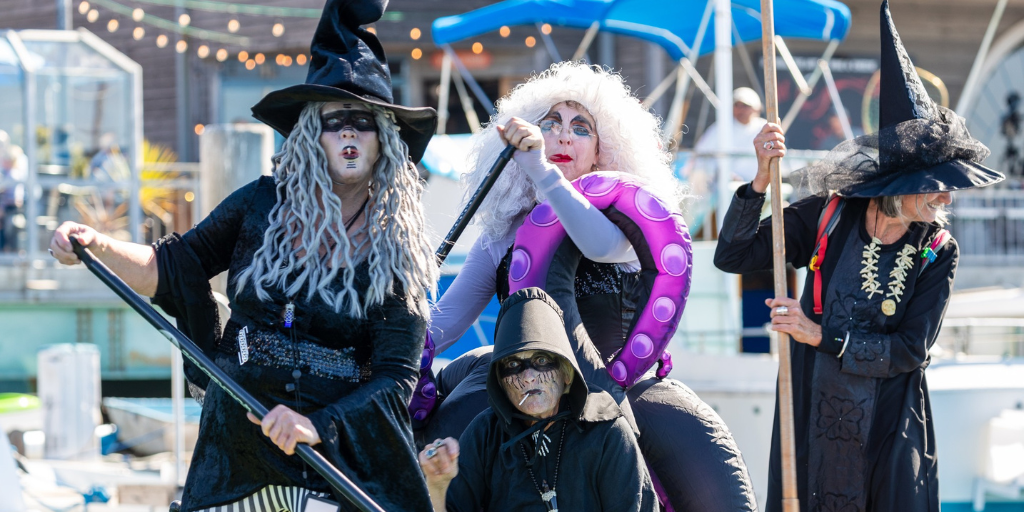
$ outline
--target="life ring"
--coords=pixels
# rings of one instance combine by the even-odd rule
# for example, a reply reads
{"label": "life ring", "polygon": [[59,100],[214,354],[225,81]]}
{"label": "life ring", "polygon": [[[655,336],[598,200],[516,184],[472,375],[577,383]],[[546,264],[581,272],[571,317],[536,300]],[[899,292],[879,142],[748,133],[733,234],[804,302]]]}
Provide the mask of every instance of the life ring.
{"label": "life ring", "polygon": [[[682,215],[658,197],[642,179],[630,174],[606,171],[590,173],[572,182],[573,187],[595,206],[604,212],[624,233],[636,252],[643,273],[653,276],[652,292],[631,326],[625,345],[612,359],[607,368],[613,380],[628,389],[656,364],[660,364],[659,377],[667,376],[671,368],[671,356],[665,349],[676,330],[690,290],[692,267],[691,237]],[[548,270],[555,252],[567,235],[554,210],[546,201],[533,209],[517,231],[509,268],[509,294],[528,287],[547,289]]]}

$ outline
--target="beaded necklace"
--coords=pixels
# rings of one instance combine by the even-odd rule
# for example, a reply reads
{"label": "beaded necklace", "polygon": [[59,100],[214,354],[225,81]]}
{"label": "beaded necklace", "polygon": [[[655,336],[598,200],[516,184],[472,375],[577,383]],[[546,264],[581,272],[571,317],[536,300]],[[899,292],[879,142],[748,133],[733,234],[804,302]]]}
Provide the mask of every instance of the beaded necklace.
{"label": "beaded necklace", "polygon": [[[550,488],[545,480],[542,480],[542,484],[538,485],[535,475],[531,466],[528,463],[527,468],[532,481],[543,502],[544,502],[549,512],[558,512],[556,494],[556,490],[561,457],[565,434],[566,426],[563,422],[552,485]],[[550,439],[547,435],[538,431],[534,436],[539,450],[541,449],[541,442],[543,445],[543,451],[537,452],[542,456],[546,456],[549,451],[547,448],[547,443]],[[525,459],[529,462],[529,458],[523,444],[519,444]]]}

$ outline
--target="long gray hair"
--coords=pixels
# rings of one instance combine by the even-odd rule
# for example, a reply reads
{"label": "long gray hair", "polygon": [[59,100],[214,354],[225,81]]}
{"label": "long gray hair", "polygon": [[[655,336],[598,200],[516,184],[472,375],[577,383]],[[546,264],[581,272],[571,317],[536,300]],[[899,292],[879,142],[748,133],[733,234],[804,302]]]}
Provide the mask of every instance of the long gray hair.
{"label": "long gray hair", "polygon": [[[394,289],[395,279],[401,284],[408,307],[426,317],[429,313],[425,295],[435,293],[438,270],[428,241],[420,196],[423,190],[416,167],[407,159],[408,147],[399,137],[393,114],[384,108],[369,104],[377,125],[380,153],[373,170],[364,226],[359,232],[367,231],[367,238],[354,245],[343,226],[341,199],[332,192],[332,182],[327,165],[327,156],[319,141],[321,130],[320,112],[324,103],[311,102],[304,108],[296,125],[278,153],[274,155],[274,175],[277,185],[277,202],[268,216],[270,225],[264,235],[263,244],[254,255],[252,263],[236,277],[236,293],[251,283],[261,301],[270,300],[264,287],[277,287],[290,297],[296,295],[305,287],[306,301],[317,295],[339,313],[344,306],[350,316],[364,317],[369,308],[382,302]],[[364,254],[369,266],[370,285],[361,303],[354,285],[356,265]],[[336,293],[329,287],[340,272],[344,286]],[[333,241],[332,245],[322,257],[318,250]],[[300,240],[301,252],[293,246],[296,239]]]}

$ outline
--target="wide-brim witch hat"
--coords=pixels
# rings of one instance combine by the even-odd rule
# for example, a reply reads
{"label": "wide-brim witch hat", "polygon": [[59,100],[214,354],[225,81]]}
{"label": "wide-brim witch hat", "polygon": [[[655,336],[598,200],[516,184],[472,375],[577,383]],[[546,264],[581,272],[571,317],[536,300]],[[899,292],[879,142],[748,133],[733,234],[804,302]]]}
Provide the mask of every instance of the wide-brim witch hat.
{"label": "wide-brim witch hat", "polygon": [[882,2],[880,15],[881,41],[879,112],[879,132],[842,142],[820,162],[805,169],[807,184],[815,194],[824,194],[834,190],[844,197],[875,197],[944,192],[991,185],[1005,179],[1002,174],[981,164],[990,152],[982,143],[970,136],[962,117],[932,101],[904,47],[890,14],[888,0]]}
{"label": "wide-brim witch hat", "polygon": [[388,0],[328,0],[325,6],[311,44],[311,56],[306,82],[270,93],[252,108],[253,116],[287,137],[297,122],[302,110],[308,102],[332,102],[354,100],[385,107],[394,113],[400,137],[408,146],[410,159],[415,163],[421,159],[437,125],[437,114],[433,108],[412,108],[394,104],[390,72],[384,51],[376,36],[360,26],[380,20]]}

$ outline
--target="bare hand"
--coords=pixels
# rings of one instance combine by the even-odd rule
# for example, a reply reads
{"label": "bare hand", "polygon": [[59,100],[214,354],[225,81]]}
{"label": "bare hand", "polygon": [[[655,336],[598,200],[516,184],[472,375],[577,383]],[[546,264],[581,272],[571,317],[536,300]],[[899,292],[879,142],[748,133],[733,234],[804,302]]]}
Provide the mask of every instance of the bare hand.
{"label": "bare hand", "polygon": [[[822,335],[821,326],[806,317],[802,311],[799,301],[788,298],[772,298],[764,301],[771,309],[772,327],[773,331],[788,333],[795,341],[816,347],[820,345]],[[781,313],[779,307],[788,308]]]}
{"label": "bare hand", "polygon": [[525,152],[535,149],[539,149],[542,155],[544,152],[544,141],[540,128],[518,117],[512,117],[505,126],[498,125],[496,128],[503,139],[520,151]]}
{"label": "bare hand", "polygon": [[443,440],[439,439],[429,445],[419,453],[418,460],[431,491],[446,489],[451,480],[457,476],[458,472],[459,442],[453,438],[449,437]]}
{"label": "bare hand", "polygon": [[752,182],[752,186],[755,192],[764,193],[770,181],[770,169],[769,165],[772,158],[782,158],[786,155],[785,138],[781,126],[773,123],[767,123],[756,137],[753,142],[758,162],[758,169],[757,174]]}
{"label": "bare hand", "polygon": [[304,443],[310,446],[318,445],[321,440],[315,428],[307,417],[303,416],[283,405],[277,405],[265,416],[261,423],[252,413],[247,413],[247,418],[253,423],[261,426],[262,431],[272,442],[289,455],[294,454],[296,443]]}
{"label": "bare hand", "polygon": [[89,226],[68,221],[61,224],[54,233],[49,246],[52,256],[57,259],[60,263],[67,265],[72,265],[80,263],[80,260],[74,252],[70,240],[70,236],[75,236],[83,246],[88,247],[99,238],[99,233]]}

